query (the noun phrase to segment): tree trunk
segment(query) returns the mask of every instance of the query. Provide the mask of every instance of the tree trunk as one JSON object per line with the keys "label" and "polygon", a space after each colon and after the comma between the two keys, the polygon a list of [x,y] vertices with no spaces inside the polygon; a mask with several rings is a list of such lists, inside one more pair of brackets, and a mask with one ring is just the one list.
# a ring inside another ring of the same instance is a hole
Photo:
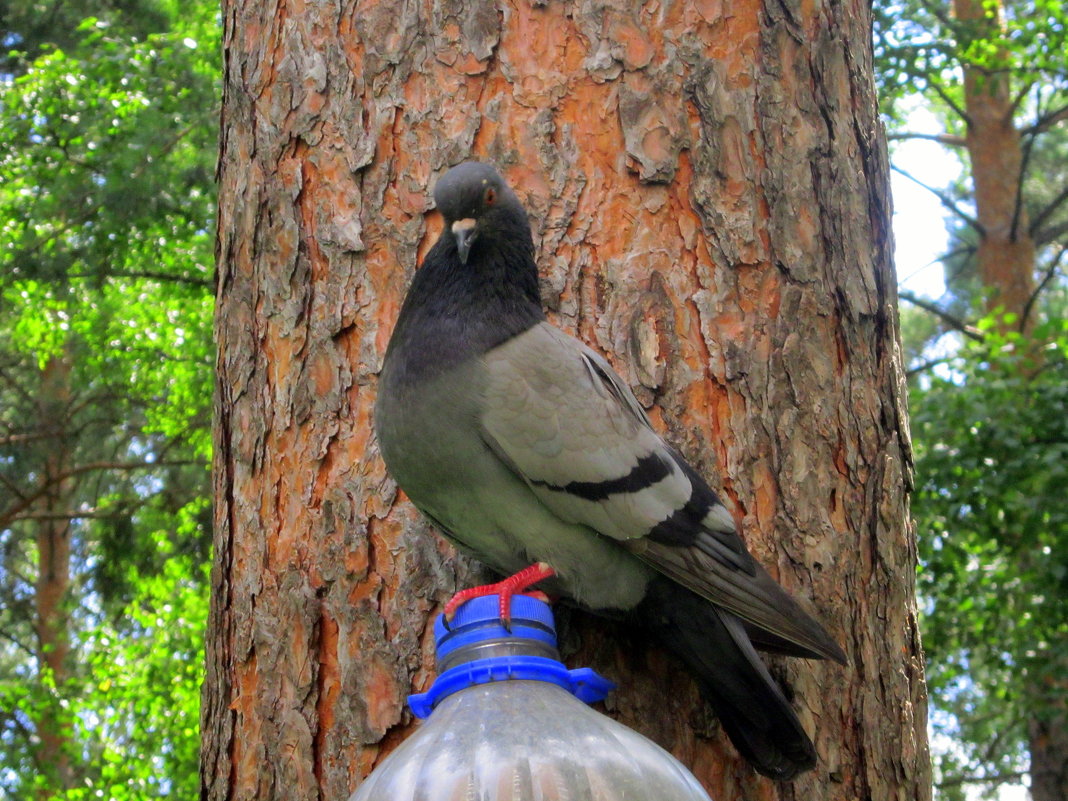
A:
{"label": "tree trunk", "polygon": [[[984,287],[989,291],[988,307],[991,311],[999,307],[1018,318],[1012,327],[1025,332],[1030,326],[1030,299],[1035,289],[1034,276],[1036,248],[1029,232],[1029,219],[1021,199],[1023,156],[1020,134],[1014,126],[1015,107],[1011,96],[1008,72],[967,66],[964,70],[965,107],[967,123],[966,147],[971,161],[977,220],[982,228],[977,254],[980,278]],[[1001,6],[985,0],[954,0],[954,13],[959,20],[993,28],[1000,24]]]}
{"label": "tree trunk", "polygon": [[357,3],[355,7],[248,0],[224,4],[226,62],[220,169],[215,561],[203,712],[203,796],[212,799],[343,799],[411,729],[403,698],[432,680],[431,617],[454,590],[479,578],[427,525],[385,474],[370,428],[375,379],[405,287],[442,224],[429,207],[428,187],[451,165],[471,156],[497,163],[531,212],[547,307],[553,320],[607,354],[668,437],[736,503],[753,554],[825,622],[850,654],[850,667],[799,660],[769,660],[814,736],[821,764],[789,786],[759,777],[740,760],[700,701],[693,683],[671,659],[591,615],[562,613],[568,663],[592,665],[619,683],[607,711],[664,745],[689,765],[715,798],[926,799],[929,793],[925,698],[913,595],[916,548],[906,521],[910,458],[894,299],[886,154],[875,111],[867,2],[817,7],[799,3],[585,3]]}
{"label": "tree trunk", "polygon": [[70,509],[70,481],[57,478],[69,467],[65,426],[70,398],[70,357],[64,353],[50,357],[42,370],[37,409],[39,430],[46,435],[41,480],[43,486],[48,488],[37,504],[42,518],[36,522],[36,543],[38,558],[38,571],[35,586],[35,616],[39,678],[58,689],[47,703],[33,711],[35,731],[38,737],[37,764],[46,780],[37,792],[41,799],[52,798],[54,793],[71,787],[71,767],[67,749],[70,735],[67,718],[60,703],[63,686],[69,676],[67,662],[70,648],[67,597],[70,584],[70,519],[63,517]]}
{"label": "tree trunk", "polygon": [[[1028,740],[1030,759],[1029,775],[1030,779],[1030,794],[1033,801],[1064,801],[1068,796],[1068,703],[1065,699],[1062,686],[1047,708],[1047,714],[1040,718],[1033,718],[1028,723]],[[1057,684],[1064,685],[1063,680]]]}

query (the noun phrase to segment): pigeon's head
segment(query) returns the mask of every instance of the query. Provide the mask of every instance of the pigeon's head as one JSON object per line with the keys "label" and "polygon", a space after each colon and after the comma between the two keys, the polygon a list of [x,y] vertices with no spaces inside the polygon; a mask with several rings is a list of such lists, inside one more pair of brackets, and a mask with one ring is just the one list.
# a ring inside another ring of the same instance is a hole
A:
{"label": "pigeon's head", "polygon": [[517,227],[530,233],[526,214],[516,196],[492,166],[478,162],[471,161],[452,167],[437,183],[433,192],[436,205],[444,216],[448,232],[455,240],[459,257],[466,265],[473,244],[480,239],[486,239],[514,231]]}

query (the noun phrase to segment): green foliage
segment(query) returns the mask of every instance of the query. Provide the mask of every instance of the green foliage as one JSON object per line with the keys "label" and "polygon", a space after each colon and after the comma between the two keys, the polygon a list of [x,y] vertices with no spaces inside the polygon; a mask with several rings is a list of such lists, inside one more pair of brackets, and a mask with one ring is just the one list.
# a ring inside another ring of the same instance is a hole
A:
{"label": "green foliage", "polygon": [[153,798],[193,798],[198,794],[199,690],[203,677],[203,628],[207,615],[207,567],[203,560],[179,556],[170,550],[169,534],[160,533],[160,551],[171,554],[161,572],[148,576],[131,575],[131,583],[138,593],[117,618],[118,625],[105,621],[82,634],[81,650],[90,656],[86,676],[78,688],[75,704],[76,739],[85,751],[87,768],[80,786],[60,797],[88,801],[102,797],[135,801]]}
{"label": "green foliage", "polygon": [[0,65],[0,72],[8,73],[17,72],[20,66],[20,53],[34,57],[46,46],[68,51],[80,43],[79,25],[87,18],[98,17],[114,21],[131,35],[142,39],[151,33],[167,29],[172,4],[153,0],[48,0],[6,0],[0,7],[0,34],[4,46],[15,55],[1,54],[8,57]]}
{"label": "green foliage", "polygon": [[200,43],[190,37],[156,34],[141,42],[112,34],[104,23],[89,19],[83,29],[82,58],[56,49],[34,59],[4,94],[5,125],[0,131],[0,248],[9,278],[46,281],[77,277],[158,277],[204,284],[203,270],[178,271],[209,235],[213,203],[210,187],[215,100]]}
{"label": "green foliage", "polygon": [[[159,572],[143,576],[130,568],[129,583],[135,589],[132,599],[117,613],[86,624],[78,636],[77,650],[85,660],[83,669],[58,686],[47,673],[33,681],[23,667],[0,671],[0,708],[10,711],[16,726],[31,730],[36,723],[33,711],[46,707],[57,709],[71,737],[69,751],[81,767],[76,785],[63,793],[45,782],[30,741],[0,730],[4,767],[21,778],[0,777],[0,797],[27,798],[31,788],[44,788],[55,799],[109,799],[194,798],[198,791],[199,689],[203,676],[203,626],[207,616],[206,565],[203,559],[179,555],[170,543],[173,531],[155,532],[161,553],[170,555]],[[196,508],[184,512],[187,521],[196,519]]]}
{"label": "green foliage", "polygon": [[[919,576],[929,688],[937,706],[933,719],[935,729],[955,739],[959,748],[937,755],[940,777],[1012,775],[1026,768],[1026,722],[1046,716],[1068,687],[1068,506],[1063,502],[1068,473],[1068,324],[1064,318],[1038,326],[1030,338],[1004,330],[990,317],[982,321],[984,340],[966,344],[952,361],[951,370],[932,378],[928,389],[914,389],[912,422],[916,448],[917,488],[912,508],[918,522],[922,568]],[[945,798],[964,798],[960,785],[945,791]]]}
{"label": "green foliage", "polygon": [[1033,86],[1048,104],[1056,94],[1062,97],[1068,81],[1068,10],[1060,0],[1009,0],[986,3],[988,19],[976,21],[961,20],[954,12],[951,0],[895,0],[872,5],[875,24],[875,69],[884,113],[899,123],[904,101],[923,93],[929,103],[945,112],[950,132],[963,133],[963,119],[956,115],[963,106],[963,67],[973,67],[989,76],[989,80],[1006,80],[1025,95]]}
{"label": "green foliage", "polygon": [[[105,2],[14,2],[0,8],[0,29],[6,44],[23,52],[8,57],[0,85],[0,309],[0,798],[182,798],[196,795],[198,699],[207,593],[204,569],[210,537],[209,470],[210,448],[213,183],[218,57],[217,10],[212,3]],[[56,623],[71,642],[71,658],[53,674],[44,666],[36,635],[38,538],[46,520],[62,520],[71,544],[70,584]],[[38,726],[63,734],[72,771],[66,785],[42,760]]]}

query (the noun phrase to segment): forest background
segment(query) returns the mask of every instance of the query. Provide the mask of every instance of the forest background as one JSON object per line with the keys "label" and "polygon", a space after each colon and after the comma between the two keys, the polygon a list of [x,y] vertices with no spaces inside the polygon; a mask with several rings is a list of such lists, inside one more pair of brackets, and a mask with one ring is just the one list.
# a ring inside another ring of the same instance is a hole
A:
{"label": "forest background", "polygon": [[[211,536],[210,459],[215,164],[219,110],[220,20],[215,3],[166,0],[0,2],[0,612],[0,799],[189,798],[198,795],[198,723]],[[876,3],[875,64],[897,182],[914,185],[944,208],[944,250],[917,264],[932,231],[908,214],[895,216],[903,337],[910,385],[916,480],[912,506],[920,548],[919,591],[929,688],[936,794],[940,799],[1007,798],[1029,792],[1038,801],[1067,797],[1068,769],[1068,513],[1062,489],[1068,482],[1068,259],[1068,52],[1064,7],[1052,1],[907,0]],[[944,276],[916,291],[917,274]],[[916,159],[915,142],[937,150]]]}

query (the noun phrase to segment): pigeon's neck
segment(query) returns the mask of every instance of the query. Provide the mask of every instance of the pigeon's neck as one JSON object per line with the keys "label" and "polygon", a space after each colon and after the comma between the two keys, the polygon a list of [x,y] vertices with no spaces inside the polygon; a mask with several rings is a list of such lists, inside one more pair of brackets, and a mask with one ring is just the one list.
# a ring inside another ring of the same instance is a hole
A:
{"label": "pigeon's neck", "polygon": [[546,319],[540,303],[537,270],[529,244],[501,242],[481,242],[482,248],[465,264],[460,261],[451,237],[444,236],[432,248],[414,279],[399,316],[390,344],[390,351],[403,351],[387,354],[387,360],[404,365],[404,376],[400,380],[415,381],[424,380],[485,353]]}

